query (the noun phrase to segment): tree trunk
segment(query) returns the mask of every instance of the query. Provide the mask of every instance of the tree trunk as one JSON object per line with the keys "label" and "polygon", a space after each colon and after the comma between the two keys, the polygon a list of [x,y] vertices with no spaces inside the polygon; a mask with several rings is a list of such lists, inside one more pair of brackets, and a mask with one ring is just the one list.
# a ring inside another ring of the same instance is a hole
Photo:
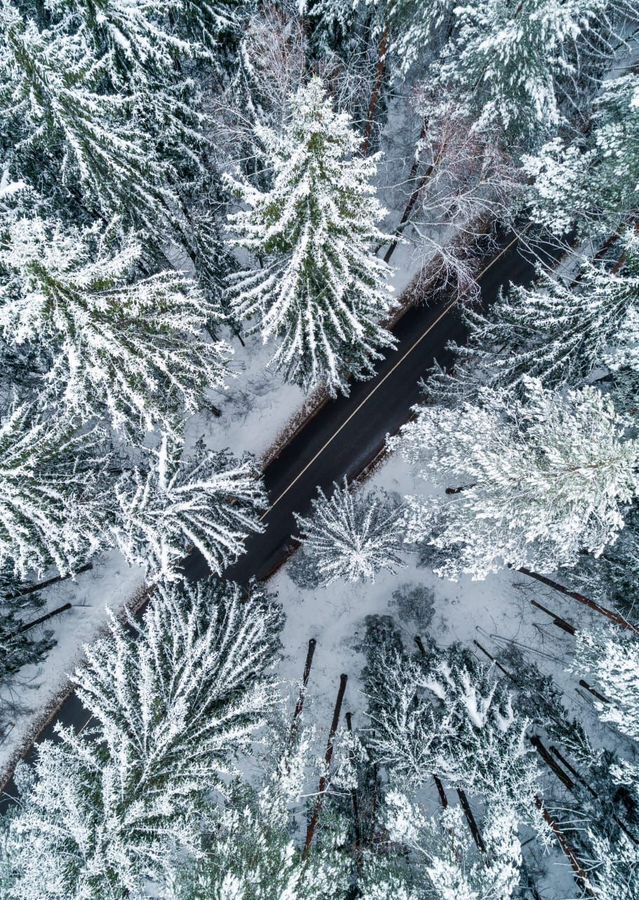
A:
{"label": "tree trunk", "polygon": [[291,738],[295,733],[297,728],[298,720],[303,710],[305,696],[309,678],[316,646],[316,640],[312,637],[309,641],[303,674],[303,677],[293,715],[291,730]]}
{"label": "tree trunk", "polygon": [[59,614],[72,608],[72,604],[68,602],[63,605],[51,611],[28,623],[24,623],[17,631],[17,633],[22,633],[54,617]]}
{"label": "tree trunk", "polygon": [[572,792],[575,788],[575,784],[571,778],[567,775],[554,759],[541,740],[537,735],[530,738],[531,743],[539,755],[550,769],[568,790]]}
{"label": "tree trunk", "polygon": [[[388,264],[398,244],[400,237],[405,229],[421,191],[431,176],[435,167],[434,163],[430,163],[414,188],[403,212],[399,223],[394,233],[395,238],[390,244],[384,256],[384,261]],[[411,183],[416,179],[419,166],[418,153],[416,149],[415,157],[407,180]],[[425,120],[422,126],[418,140],[418,143],[425,138],[427,127],[427,121]]]}
{"label": "tree trunk", "polygon": [[563,833],[546,808],[541,798],[537,795],[535,802],[539,810],[555,835],[562,851],[569,861],[579,884],[591,898],[595,896],[589,886],[586,874],[581,866],[574,850],[569,843]]}
{"label": "tree trunk", "polygon": [[448,495],[456,495],[461,493],[466,490],[475,486],[474,484],[468,484],[470,485],[465,485],[453,487],[447,487],[444,492]]}
{"label": "tree trunk", "polygon": [[482,853],[486,853],[486,848],[478,826],[468,800],[465,792],[461,789],[457,789],[457,793],[464,813],[471,831],[474,840],[478,848]]}
{"label": "tree trunk", "polygon": [[634,633],[639,636],[639,628],[629,622],[620,615],[600,605],[594,601],[577,592],[572,591],[566,588],[562,585],[543,575],[534,572],[522,566],[518,571],[546,585],[586,606],[605,617],[619,626]]}
{"label": "tree trunk", "polygon": [[517,683],[513,675],[509,672],[497,661],[495,657],[491,654],[475,639],[473,639],[473,643],[486,655],[488,659],[492,661],[495,666],[510,680],[514,683]]}
{"label": "tree trunk", "polygon": [[609,704],[610,702],[607,698],[594,688],[586,681],[583,679],[579,679],[579,685],[585,689],[595,697],[596,699],[605,704]]}
{"label": "tree trunk", "polygon": [[534,599],[530,603],[553,619],[553,624],[570,635],[574,637],[576,633],[576,629],[566,620],[551,611]]}
{"label": "tree trunk", "polygon": [[[356,787],[351,788],[351,801],[353,814],[355,841],[354,849],[356,856],[358,866],[361,865],[361,843],[362,839],[361,830],[361,824],[359,808],[359,801]],[[352,712],[346,713],[346,720],[348,732],[352,734]],[[351,750],[351,764],[353,761],[353,755]]]}
{"label": "tree trunk", "polygon": [[446,809],[449,805],[446,793],[442,782],[438,775],[433,774],[433,778],[438,792],[440,803],[442,808]]}
{"label": "tree trunk", "polygon": [[367,115],[367,122],[362,145],[362,155],[367,156],[369,152],[374,124],[374,120],[382,89],[386,68],[386,58],[388,49],[389,33],[389,27],[386,26],[381,36],[378,53],[378,58],[375,70],[375,78]]}
{"label": "tree trunk", "polygon": [[549,751],[554,754],[564,767],[566,769],[571,773],[575,780],[580,782],[589,792],[594,797],[598,796],[592,788],[556,747],[550,744]]}
{"label": "tree trunk", "polygon": [[324,798],[329,782],[329,772],[333,756],[334,744],[334,739],[338,726],[347,683],[347,675],[342,673],[335,705],[324,758],[325,768],[319,783],[318,795],[310,821],[308,825],[302,858],[306,859],[309,854],[316,830]]}
{"label": "tree trunk", "polygon": [[36,592],[56,583],[67,580],[77,575],[93,569],[93,563],[88,563],[78,568],[73,574],[63,575],[59,575],[38,583],[19,590],[7,596],[7,600],[13,600]]}
{"label": "tree trunk", "polygon": [[415,643],[420,651],[421,655],[425,657],[427,653],[426,649],[420,636],[415,634],[414,639]]}

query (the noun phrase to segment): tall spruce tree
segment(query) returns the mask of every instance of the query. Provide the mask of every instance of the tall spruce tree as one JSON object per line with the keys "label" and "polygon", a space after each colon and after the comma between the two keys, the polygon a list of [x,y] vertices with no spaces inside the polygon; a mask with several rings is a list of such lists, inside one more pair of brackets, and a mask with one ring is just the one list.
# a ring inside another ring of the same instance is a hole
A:
{"label": "tall spruce tree", "polygon": [[560,137],[548,143],[535,155],[525,159],[526,170],[534,179],[532,200],[534,219],[558,234],[566,236],[574,227],[582,237],[592,236],[606,238],[629,222],[636,214],[639,186],[639,76],[634,72],[606,83],[595,103],[592,125],[584,136],[569,143]]}
{"label": "tall spruce tree", "polygon": [[[637,667],[639,663],[639,641],[610,627],[593,630],[581,630],[577,632],[575,657],[571,668],[594,681],[600,691],[595,703],[600,719],[632,742],[635,753],[639,742],[639,682],[637,678]],[[615,758],[609,768],[611,780],[616,787],[616,796],[624,796],[627,807],[633,814],[635,829],[612,835],[594,827],[588,828],[588,836],[592,850],[594,896],[603,900],[607,891],[614,891],[615,896],[635,900],[637,893],[636,877],[639,872],[639,842],[636,836],[636,821],[639,808],[639,765],[634,754],[629,758]]]}
{"label": "tall spruce tree", "polygon": [[211,572],[220,576],[226,566],[242,553],[248,532],[263,530],[258,513],[266,504],[266,497],[256,466],[250,458],[236,459],[227,451],[210,451],[199,441],[189,455],[183,458],[180,446],[164,437],[154,460],[148,468],[138,467],[124,474],[115,484],[117,511],[113,528],[116,541],[129,562],[142,565],[153,579],[179,577],[179,564],[193,546],[202,554]]}
{"label": "tall spruce tree", "polygon": [[264,144],[273,168],[273,188],[265,193],[244,182],[235,182],[235,189],[248,208],[231,216],[231,224],[238,236],[235,243],[255,255],[262,264],[231,277],[232,304],[239,319],[256,316],[264,342],[275,337],[281,341],[272,361],[288,378],[308,389],[322,384],[333,395],[340,391],[348,393],[348,377],[369,378],[382,349],[393,346],[395,340],[380,324],[392,307],[390,292],[385,283],[390,269],[374,255],[373,246],[385,239],[375,226],[382,213],[370,182],[376,167],[375,159],[357,157],[359,140],[347,115],[335,113],[321,80],[315,77],[292,98],[290,119],[282,135],[258,126],[255,131]]}
{"label": "tall spruce tree", "polygon": [[24,766],[19,780],[21,801],[3,823],[3,873],[7,897],[23,900],[67,900],[144,897],[148,878],[160,885],[171,882],[176,865],[200,850],[200,824],[206,798],[228,778],[234,756],[246,746],[276,698],[269,673],[277,645],[280,625],[280,610],[267,595],[255,588],[248,603],[237,586],[212,580],[193,587],[162,588],[149,607],[141,626],[126,627],[112,620],[109,634],[87,649],[87,664],[74,675],[77,692],[92,719],[81,734],[60,727],[57,741],[40,744],[34,769]]}
{"label": "tall spruce tree", "polygon": [[543,831],[533,802],[539,776],[525,739],[529,721],[515,712],[512,696],[487,668],[478,663],[469,652],[454,645],[445,651],[432,650],[427,656],[410,657],[402,651],[386,646],[371,663],[366,682],[373,730],[369,743],[372,757],[390,771],[398,784],[409,784],[412,788],[425,783],[435,774],[453,787],[465,789],[488,802],[508,807]]}
{"label": "tall spruce tree", "polygon": [[636,372],[639,364],[639,328],[637,308],[639,301],[639,239],[633,231],[624,233],[615,261],[582,261],[578,279],[569,284],[553,275],[543,273],[532,287],[511,286],[487,313],[469,308],[465,313],[470,332],[467,344],[458,348],[457,382],[462,391],[471,392],[482,384],[513,388],[521,385],[526,376],[538,377],[546,385],[577,385],[597,371]]}
{"label": "tall spruce tree", "polygon": [[595,700],[595,704],[601,720],[612,725],[624,735],[639,743],[639,680],[636,675],[639,670],[639,640],[630,634],[608,627],[594,631],[581,630],[577,632],[574,668],[594,679],[606,701]]}
{"label": "tall spruce tree", "polygon": [[418,0],[365,0],[365,5],[374,11],[373,30],[382,35],[387,30],[387,41],[393,55],[393,63],[402,74],[406,74],[413,66],[418,70],[432,61],[432,56],[438,53],[451,35],[456,25],[455,4],[452,0],[434,0],[426,5]]}
{"label": "tall spruce tree", "polygon": [[323,821],[322,833],[310,856],[305,859],[294,832],[307,769],[312,760],[307,736],[298,734],[294,746],[282,749],[272,744],[268,768],[260,776],[256,787],[239,780],[231,785],[224,806],[210,809],[206,851],[198,861],[189,863],[178,873],[174,894],[175,900],[273,900],[289,897],[293,900],[340,900],[347,897],[351,880],[351,862],[344,844],[344,829],[339,822]]}
{"label": "tall spruce tree", "polygon": [[421,806],[404,793],[392,789],[385,798],[384,821],[392,847],[394,860],[383,861],[367,853],[361,895],[364,900],[384,900],[391,896],[407,900],[507,900],[515,895],[520,881],[521,845],[518,836],[518,820],[511,807],[489,807],[483,830],[485,851],[479,853],[464,822],[461,809],[450,807],[429,819]]}
{"label": "tall spruce tree", "polygon": [[639,879],[639,851],[635,842],[624,834],[614,843],[598,835],[591,835],[593,847],[593,856],[590,866],[588,885],[589,893],[598,900],[608,900],[613,897],[617,900],[637,900]]}
{"label": "tall spruce tree", "polygon": [[474,1],[454,9],[458,18],[457,33],[444,53],[442,63],[437,64],[436,76],[441,84],[453,83],[460,93],[461,100],[476,116],[479,127],[497,122],[512,140],[519,142],[529,140],[539,133],[551,132],[561,121],[559,80],[576,76],[577,58],[574,49],[581,35],[589,30],[605,7],[603,0],[574,0],[560,4],[552,0],[490,0],[478,3]]}
{"label": "tall spruce tree", "polygon": [[456,579],[463,571],[478,579],[506,565],[550,573],[560,565],[573,566],[583,550],[598,554],[617,537],[624,525],[624,512],[636,495],[639,444],[628,432],[628,419],[616,412],[611,401],[593,387],[563,393],[544,390],[539,380],[529,379],[525,383],[526,395],[523,401],[507,391],[480,389],[476,404],[465,402],[453,409],[425,406],[418,408],[416,418],[391,442],[429,481],[434,476],[448,492],[428,500],[410,497],[407,518],[407,540],[426,543],[449,553],[437,568],[441,574]]}
{"label": "tall spruce tree", "polygon": [[397,503],[383,492],[379,493],[355,491],[345,480],[343,486],[335,484],[330,499],[318,488],[318,498],[312,501],[312,515],[308,518],[296,515],[297,526],[300,531],[304,557],[313,574],[313,581],[318,584],[327,585],[340,578],[353,582],[373,580],[380,570],[395,573],[402,564],[401,550],[402,536],[400,520],[401,512]]}
{"label": "tall spruce tree", "polygon": [[122,247],[110,246],[113,231],[100,232],[95,228],[80,230],[37,219],[16,219],[0,237],[0,332],[9,346],[34,345],[44,358],[45,373],[40,387],[44,402],[61,405],[85,420],[106,414],[114,428],[134,434],[158,427],[175,432],[185,412],[200,408],[204,389],[222,385],[227,375],[226,362],[231,350],[222,342],[211,341],[205,330],[221,320],[220,309],[205,299],[194,283],[177,272],[165,271],[145,278],[134,275],[142,253],[139,242],[129,238]]}
{"label": "tall spruce tree", "polygon": [[134,95],[126,90],[117,92],[108,87],[109,54],[96,54],[81,23],[64,8],[62,18],[46,27],[22,15],[16,5],[3,0],[0,10],[0,106],[8,163],[15,174],[25,178],[31,186],[64,205],[79,204],[80,209],[105,218],[136,208],[140,217],[152,230],[171,207],[173,195],[167,185],[167,174],[151,143],[133,115]]}
{"label": "tall spruce tree", "polygon": [[99,431],[77,432],[68,421],[43,419],[29,406],[23,405],[8,412],[0,424],[0,569],[10,568],[18,578],[26,578],[32,573],[41,573],[54,565],[62,575],[70,572],[105,544],[104,529],[109,520],[110,502],[103,494],[107,456],[103,437]]}
{"label": "tall spruce tree", "polygon": [[[0,43],[0,107],[4,112],[1,138],[12,169],[46,197],[51,206],[83,224],[96,218],[106,222],[117,214],[125,228],[143,232],[146,257],[166,267],[167,257],[186,256],[207,291],[212,286],[211,271],[217,279],[226,274],[226,256],[220,253],[219,237],[210,207],[205,218],[196,210],[197,198],[210,193],[216,178],[212,163],[211,120],[206,111],[207,78],[192,68],[205,53],[201,42],[184,34],[187,4],[122,3],[117,0],[73,0],[48,6],[42,17],[39,3],[23,12],[5,1],[0,9],[3,28]],[[207,4],[197,4],[205,17]],[[218,285],[214,299],[221,299]]]}

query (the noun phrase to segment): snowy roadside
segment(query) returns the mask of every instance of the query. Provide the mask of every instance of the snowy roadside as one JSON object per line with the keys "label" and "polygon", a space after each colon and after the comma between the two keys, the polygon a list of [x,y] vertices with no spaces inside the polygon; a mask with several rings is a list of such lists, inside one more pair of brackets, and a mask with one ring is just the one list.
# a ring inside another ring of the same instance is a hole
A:
{"label": "snowy roadside", "polygon": [[127,606],[134,608],[138,597],[144,588],[144,572],[139,568],[129,566],[120,553],[114,550],[95,560],[93,569],[77,576],[75,580],[60,581],[42,592],[46,602],[43,612],[51,611],[66,603],[72,603],[71,608],[35,629],[39,632],[52,630],[56,643],[42,664],[22,667],[16,681],[4,687],[1,700],[12,706],[14,711],[6,714],[11,726],[0,746],[0,784],[4,781],[7,773],[11,771],[22,751],[42,728],[69,689],[68,675],[83,661],[83,646],[96,639],[105,626],[107,610],[120,615]]}
{"label": "snowy roadside", "polygon": [[[97,638],[105,626],[107,609],[119,614],[128,606],[136,606],[136,598],[144,588],[144,575],[141,569],[128,566],[119,552],[113,551],[94,559],[92,570],[51,586],[42,592],[46,604],[42,612],[48,612],[70,601],[72,608],[34,629],[34,633],[52,630],[56,644],[41,665],[24,667],[15,681],[4,688],[0,701],[8,703],[15,712],[8,716],[11,726],[0,745],[0,785],[10,775],[17,760],[51,716],[69,689],[68,675],[82,662],[84,646]],[[251,453],[265,464],[276,448],[313,412],[313,397],[306,397],[299,387],[284,382],[281,376],[267,367],[272,348],[263,345],[257,336],[248,336],[243,347],[236,338],[228,337],[235,351],[231,366],[235,376],[224,391],[211,392],[210,399],[221,412],[219,417],[205,411],[192,416],[186,424],[186,450],[201,436],[209,447],[216,449],[232,448],[236,454]],[[418,261],[404,248],[397,248],[392,282],[398,297],[413,279]]]}

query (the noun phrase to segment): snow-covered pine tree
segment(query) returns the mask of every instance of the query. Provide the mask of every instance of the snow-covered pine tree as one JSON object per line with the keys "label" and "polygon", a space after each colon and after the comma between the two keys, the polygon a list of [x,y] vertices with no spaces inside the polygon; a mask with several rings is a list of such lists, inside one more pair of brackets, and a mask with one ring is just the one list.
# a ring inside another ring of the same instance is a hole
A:
{"label": "snow-covered pine tree", "polygon": [[7,159],[14,173],[65,207],[76,202],[85,215],[87,206],[92,213],[107,219],[112,215],[136,210],[139,221],[145,222],[152,234],[159,220],[166,219],[174,204],[174,195],[167,185],[167,173],[152,144],[132,113],[135,97],[131,93],[105,90],[111,60],[108,54],[97,56],[79,19],[61,4],[55,7],[60,16],[51,26],[39,28],[34,18],[23,17],[16,4],[4,0],[0,6],[0,106],[3,136],[9,149]]}
{"label": "snow-covered pine tree", "polygon": [[272,900],[289,897],[293,900],[346,900],[351,879],[351,867],[349,855],[344,846],[344,830],[335,823],[324,820],[320,838],[309,857],[304,859],[294,831],[308,767],[312,760],[307,735],[300,734],[294,747],[278,754],[279,747],[271,745],[269,766],[255,787],[239,780],[230,786],[225,804],[220,809],[210,809],[207,824],[207,849],[198,862],[187,864],[178,874],[173,896],[176,900],[228,900],[235,897],[255,900]]}
{"label": "snow-covered pine tree", "polygon": [[590,894],[597,900],[637,900],[639,896],[639,847],[627,835],[622,835],[614,843],[598,834],[590,834],[593,850],[593,856],[589,871],[588,886]]}
{"label": "snow-covered pine tree", "polygon": [[211,451],[199,440],[188,457],[181,458],[181,448],[165,437],[149,469],[137,468],[124,474],[116,483],[114,489],[118,508],[114,529],[115,539],[129,562],[144,566],[153,579],[179,577],[179,563],[192,546],[201,553],[212,573],[220,575],[226,566],[242,553],[248,532],[263,530],[258,513],[266,504],[266,495],[255,463],[248,457],[237,460],[229,451]]}
{"label": "snow-covered pine tree", "polygon": [[473,0],[453,11],[458,18],[457,33],[444,53],[442,64],[437,63],[436,77],[441,85],[454,84],[464,104],[476,116],[478,128],[497,123],[515,141],[529,141],[537,135],[552,132],[561,122],[559,82],[563,80],[570,86],[569,79],[576,77],[578,56],[575,49],[583,35],[596,26],[598,16],[605,8],[604,0],[570,0],[562,4],[554,0]]}
{"label": "snow-covered pine tree", "polygon": [[152,601],[141,626],[111,621],[109,634],[87,648],[87,664],[74,675],[79,697],[91,715],[91,724],[79,736],[71,729],[59,728],[58,741],[41,743],[33,772],[23,767],[20,803],[4,823],[5,868],[10,870],[11,887],[5,897],[37,900],[144,897],[144,878],[168,882],[177,864],[188,854],[199,850],[201,815],[212,790],[221,787],[231,771],[232,758],[247,745],[276,699],[269,670],[273,662],[281,621],[280,610],[270,597],[255,587],[248,603],[237,585],[211,579],[191,587],[162,587]]}
{"label": "snow-covered pine tree", "polygon": [[434,0],[426,4],[416,0],[364,0],[363,5],[374,8],[377,21],[377,29],[388,27],[390,45],[394,64],[404,75],[414,65],[422,65],[431,61],[451,34],[456,23],[454,14],[455,3],[450,0]]}
{"label": "snow-covered pine tree", "polygon": [[[422,808],[404,793],[392,789],[385,798],[384,820],[397,862],[384,870],[370,853],[364,873],[363,900],[385,900],[389,897],[425,900],[510,900],[520,883],[521,845],[518,836],[518,818],[510,806],[489,806],[482,830],[486,850],[479,853],[464,822],[460,807],[449,807],[436,816],[429,819]],[[408,858],[402,864],[401,858],[405,853]],[[398,853],[400,847],[404,853]]]}
{"label": "snow-covered pine tree", "polygon": [[76,566],[104,546],[104,531],[108,518],[110,501],[102,496],[103,474],[107,458],[100,431],[78,433],[67,420],[44,420],[29,406],[23,405],[7,412],[0,425],[0,569],[10,568],[18,578],[25,578],[32,573],[41,573],[52,565],[62,574],[72,572]]}
{"label": "snow-covered pine tree", "polygon": [[178,12],[176,24],[179,33],[200,44],[209,51],[209,58],[218,62],[226,56],[228,64],[234,61],[233,52],[238,42],[248,13],[254,11],[255,7],[251,0],[179,0],[177,6]]}
{"label": "snow-covered pine tree", "polygon": [[[212,158],[214,151],[212,140],[213,122],[208,110],[211,100],[211,64],[220,61],[203,46],[204,30],[198,36],[187,27],[189,3],[162,0],[158,3],[103,0],[70,0],[64,5],[72,11],[70,30],[77,27],[89,51],[102,66],[101,79],[96,88],[101,96],[121,98],[123,105],[118,123],[134,127],[134,133],[144,141],[145,162],[150,180],[145,204],[140,197],[121,197],[119,207],[101,210],[103,219],[116,212],[127,226],[144,232],[145,252],[164,268],[168,254],[171,264],[178,258],[194,269],[200,287],[219,303],[222,284],[212,284],[227,274],[227,256],[222,249],[214,213],[222,204],[216,168]],[[227,4],[196,2],[202,17],[217,18],[216,10]],[[227,8],[238,7],[242,4],[230,3]]]}
{"label": "snow-covered pine tree", "polygon": [[373,729],[369,744],[372,757],[391,771],[396,783],[415,786],[426,783],[434,773],[451,786],[467,790],[492,804],[511,808],[543,831],[535,811],[534,797],[538,773],[525,738],[529,722],[514,710],[511,694],[489,669],[479,664],[469,652],[454,645],[444,651],[434,650],[426,656],[411,657],[394,649],[384,650],[372,662],[366,683]]}
{"label": "snow-covered pine tree", "polygon": [[[195,41],[187,41],[178,31],[180,13],[186,6],[186,0],[106,0],[65,0],[44,5],[36,0],[26,0],[19,4],[21,11],[39,27],[53,32],[78,30],[87,45],[94,48],[98,57],[109,55],[108,74],[113,86],[132,76],[138,79],[155,69],[163,67],[173,68],[180,57],[186,60],[202,49]],[[171,72],[166,72],[167,78],[172,78]],[[194,0],[201,6],[200,0]]]}
{"label": "snow-covered pine tree", "polygon": [[[593,851],[592,835],[614,842],[621,841],[626,833],[639,834],[639,803],[634,801],[631,785],[621,757],[610,749],[594,746],[581,722],[572,716],[565,704],[564,694],[552,676],[543,674],[535,663],[530,662],[520,648],[511,645],[499,654],[499,661],[506,669],[509,685],[515,696],[514,703],[520,715],[530,719],[536,731],[541,728],[547,748],[572,780],[572,788],[565,792],[557,781],[554,786],[560,788],[561,799],[560,806],[555,808],[553,814],[559,826],[569,832],[571,845],[582,860],[592,859]],[[554,805],[554,797],[545,792],[548,800]]]}
{"label": "snow-covered pine tree", "polygon": [[348,391],[348,377],[369,378],[382,349],[395,345],[392,335],[378,323],[386,318],[392,306],[390,290],[385,284],[390,269],[374,255],[373,246],[385,239],[374,223],[383,215],[370,182],[376,167],[375,159],[357,157],[359,140],[347,115],[335,113],[321,80],[315,77],[292,98],[290,119],[281,135],[260,126],[255,130],[267,149],[274,173],[273,189],[263,193],[245,182],[235,182],[235,189],[248,208],[231,216],[231,224],[238,236],[235,243],[255,255],[263,264],[232,277],[230,288],[233,306],[239,319],[258,316],[258,327],[265,342],[274,337],[281,341],[272,361],[289,379],[309,389],[321,384],[332,394]]}
{"label": "snow-covered pine tree", "polygon": [[134,433],[159,427],[175,433],[184,412],[199,409],[205,388],[222,385],[228,373],[226,362],[231,351],[225,343],[212,341],[206,333],[207,326],[222,320],[221,311],[204,297],[191,280],[171,270],[135,279],[135,268],[142,253],[139,243],[130,238],[121,248],[110,246],[110,230],[101,233],[95,228],[80,230],[36,218],[15,220],[0,239],[0,332],[9,345],[35,344],[45,358],[47,370],[42,385],[45,402],[63,404],[70,413],[88,420],[105,412],[114,428]]}
{"label": "snow-covered pine tree", "polygon": [[531,288],[512,285],[486,313],[468,308],[465,313],[470,331],[468,344],[459,348],[458,358],[464,367],[474,371],[477,386],[483,382],[498,387],[516,387],[525,376],[539,377],[546,386],[567,384],[576,385],[599,368],[639,370],[639,238],[633,230],[625,232],[620,242],[618,258],[613,267],[609,261],[582,263],[579,279],[568,285],[549,274],[543,274]]}
{"label": "snow-covered pine tree", "polygon": [[325,586],[340,578],[353,582],[374,580],[377,573],[384,570],[394,573],[402,566],[401,550],[402,546],[401,511],[399,504],[383,491],[365,493],[350,486],[345,479],[343,485],[335,483],[330,498],[318,487],[318,497],[312,501],[312,515],[307,518],[295,514],[309,574],[315,584]]}
{"label": "snow-covered pine tree", "polygon": [[348,43],[353,40],[358,22],[358,2],[351,0],[305,0],[304,16],[310,34],[308,43],[317,59],[325,59],[335,52],[342,56],[346,55]]}
{"label": "snow-covered pine tree", "polygon": [[526,566],[540,572],[551,572],[561,565],[573,566],[583,549],[596,555],[616,539],[623,526],[625,509],[638,493],[639,442],[627,434],[628,421],[616,412],[610,400],[591,387],[565,393],[546,391],[537,379],[526,379],[524,401],[503,390],[480,389],[477,404],[465,402],[455,409],[419,406],[416,417],[391,443],[429,480],[435,477],[449,493],[427,500],[416,497],[408,498],[407,541],[425,542],[449,554],[437,567],[440,574],[456,579],[464,571],[478,580],[508,564],[514,568]]}
{"label": "snow-covered pine tree", "polygon": [[[579,630],[576,635],[576,649],[571,668],[580,674],[586,674],[606,700],[594,699],[595,707],[601,720],[635,743],[635,749],[639,741],[639,641],[625,632],[621,632],[611,627],[589,630]],[[633,813],[630,818],[635,820],[635,831],[639,805],[639,764],[635,758],[625,759],[614,758],[609,766],[610,776],[617,788],[616,794],[628,798]],[[617,867],[614,859],[621,853],[621,869],[626,872],[631,859],[633,872],[639,865],[639,855],[636,842],[629,857],[624,834],[614,834],[615,843],[608,865],[604,864],[601,871],[610,880]],[[591,841],[595,849],[611,837],[592,828],[590,832]]]}
{"label": "snow-covered pine tree", "polygon": [[578,630],[576,637],[576,646],[573,670],[589,675],[605,698],[608,702],[594,701],[601,720],[613,726],[626,736],[639,743],[639,641],[629,633],[610,627],[597,630]]}
{"label": "snow-covered pine tree", "polygon": [[285,3],[274,6],[265,6],[250,17],[239,45],[236,71],[228,88],[221,110],[224,128],[228,133],[229,149],[247,178],[260,189],[267,190],[271,187],[272,173],[266,157],[266,150],[254,126],[266,126],[278,133],[283,128],[287,118],[291,96],[295,95],[304,79],[306,70],[305,36],[296,5]]}
{"label": "snow-covered pine tree", "polygon": [[598,558],[583,554],[574,568],[560,573],[563,580],[577,590],[604,606],[613,607],[620,612],[625,619],[635,624],[639,624],[639,591],[635,574],[639,569],[639,510],[634,503],[625,517],[625,526],[618,539],[614,544],[608,546]]}
{"label": "snow-covered pine tree", "polygon": [[533,196],[533,214],[536,220],[558,234],[566,234],[575,228],[581,236],[605,237],[621,228],[636,214],[639,187],[639,75],[633,73],[607,82],[595,104],[592,127],[582,140],[567,144],[560,137],[544,145],[537,155],[526,158],[523,164],[534,179]]}
{"label": "snow-covered pine tree", "polygon": [[173,0],[137,0],[133,3],[123,0],[65,0],[64,6],[73,12],[81,22],[87,43],[93,46],[98,57],[110,56],[111,82],[124,81],[134,78],[138,83],[164,68],[166,80],[171,80],[171,72],[176,66],[176,60],[193,56],[198,50],[196,45],[175,34],[176,19],[180,12],[181,3]]}

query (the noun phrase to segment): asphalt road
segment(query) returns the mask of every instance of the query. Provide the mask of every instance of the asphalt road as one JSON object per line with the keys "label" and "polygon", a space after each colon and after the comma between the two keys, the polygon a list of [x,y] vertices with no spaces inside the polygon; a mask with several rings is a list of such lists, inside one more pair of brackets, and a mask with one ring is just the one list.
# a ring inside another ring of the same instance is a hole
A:
{"label": "asphalt road", "polygon": [[[452,356],[445,346],[450,341],[463,342],[465,333],[458,306],[443,296],[438,302],[411,308],[393,329],[399,345],[380,361],[375,379],[354,384],[349,397],[342,397],[325,405],[268,466],[263,474],[271,506],[264,515],[265,533],[250,535],[244,555],[225,573],[230,578],[245,584],[251,577],[264,578],[287,556],[295,530],[294,512],[307,514],[318,485],[326,491],[345,476],[353,479],[372,461],[384,445],[387,434],[396,432],[409,418],[411,409],[420,399],[419,381],[434,363],[447,364]],[[487,263],[479,279],[483,304],[489,305],[507,283],[528,284],[534,278],[534,260],[510,234],[502,242],[500,251]],[[56,722],[79,729],[86,723],[88,715],[75,694],[71,694],[60,707],[55,717],[38,736],[38,741],[51,736]],[[186,577],[195,580],[209,575],[205,560],[195,551],[184,561]],[[0,810],[16,791],[11,781],[5,788]],[[33,757],[33,748],[25,758]]]}

